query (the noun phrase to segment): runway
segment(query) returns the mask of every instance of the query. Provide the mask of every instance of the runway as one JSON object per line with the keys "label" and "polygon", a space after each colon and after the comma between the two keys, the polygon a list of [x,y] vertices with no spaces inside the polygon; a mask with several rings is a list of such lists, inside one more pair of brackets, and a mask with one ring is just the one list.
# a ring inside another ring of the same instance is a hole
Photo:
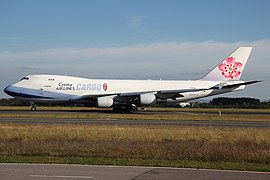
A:
{"label": "runway", "polygon": [[24,124],[55,124],[78,125],[104,125],[127,126],[146,126],[144,125],[151,126],[191,126],[210,127],[208,126],[217,127],[222,127],[243,128],[270,128],[270,123],[268,122],[246,122],[224,121],[202,121],[194,120],[196,121],[188,120],[128,120],[106,119],[64,119],[56,118],[52,119],[44,118],[0,118],[0,123]]}
{"label": "runway", "polygon": [[[58,118],[9,118],[0,117],[0,123],[25,124],[52,124],[89,125],[104,125],[127,126],[146,126],[144,125],[153,126],[193,126],[210,127],[208,126],[217,127],[222,127],[245,128],[270,128],[270,122],[240,121],[220,121],[216,115],[217,120],[183,120],[157,120],[121,119],[122,120],[109,118],[105,119],[93,119],[63,118],[59,118],[59,115]],[[90,116],[95,113],[104,114],[112,114],[112,112],[108,110],[61,110],[54,111],[52,110],[44,110],[33,112],[25,110],[1,110],[0,114],[61,114],[71,114],[71,115],[84,113]],[[200,114],[203,112],[195,112],[173,111],[158,111],[160,112],[152,111],[140,111],[133,114],[145,114],[146,116],[149,114],[178,114],[180,115],[184,113]],[[269,116],[269,112],[255,112],[255,115]],[[228,114],[234,113],[235,114],[239,114],[239,112],[225,112]],[[254,112],[244,112],[244,114],[254,114]],[[212,112],[206,111],[205,113],[209,114],[218,112]]]}
{"label": "runway", "polygon": [[[113,111],[109,110],[105,109],[107,110],[98,109],[100,110],[40,110],[32,112],[33,111],[27,110],[0,110],[0,114],[27,114],[31,113],[46,114],[74,114],[78,113],[83,114],[91,114],[95,113],[104,114],[115,114]],[[144,115],[153,114],[180,114],[178,115],[185,114],[201,114],[203,113],[207,115],[217,115],[220,113],[217,111],[210,111],[207,109],[204,110],[206,111],[184,111],[186,110],[180,111],[168,111],[164,110],[160,111],[153,111],[149,110],[145,111],[139,111],[131,113],[132,114],[146,114]],[[253,115],[270,116],[270,112],[261,112],[243,111],[239,111],[241,112],[235,111],[222,111],[222,114],[225,115]]]}
{"label": "runway", "polygon": [[225,179],[244,180],[248,179],[251,180],[255,179],[266,180],[270,179],[270,173],[266,172],[257,172],[235,171],[213,170],[177,168],[165,168],[143,167],[114,166],[103,166],[87,165],[45,164],[0,164],[0,179],[3,180],[9,179],[10,180],[44,180],[48,179],[53,180],[70,179],[74,179],[81,180],[79,179],[108,180],[151,180],[149,179],[161,180],[165,179],[176,180],[180,179],[183,180],[195,180],[218,179],[222,180]]}

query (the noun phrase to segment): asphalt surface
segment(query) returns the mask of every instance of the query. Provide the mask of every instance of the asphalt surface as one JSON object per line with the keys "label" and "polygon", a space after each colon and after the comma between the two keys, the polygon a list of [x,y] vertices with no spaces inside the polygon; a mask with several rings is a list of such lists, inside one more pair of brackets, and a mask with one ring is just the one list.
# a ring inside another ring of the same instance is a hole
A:
{"label": "asphalt surface", "polygon": [[82,179],[111,180],[156,180],[179,180],[177,179],[186,180],[202,180],[217,179],[221,180],[225,179],[244,180],[251,180],[255,179],[266,180],[270,179],[270,173],[256,172],[234,171],[214,170],[192,169],[164,168],[142,167],[108,166],[79,165],[74,165],[44,164],[0,164],[0,180],[49,180],[74,179],[78,180]]}
{"label": "asphalt surface", "polygon": [[[106,114],[115,114],[113,111],[109,110],[41,110],[33,111],[35,112],[28,110],[0,110],[0,114],[27,114],[31,113],[46,114],[74,114],[78,113],[89,114],[95,113]],[[178,115],[185,114],[201,114],[203,113],[209,115],[214,115],[214,114],[218,115],[220,113],[217,111],[207,111],[207,109],[204,111],[168,111],[162,110],[164,111],[139,111],[132,113],[135,114],[146,114],[144,115],[151,114],[180,114]],[[270,112],[256,112],[248,111],[242,112],[234,111],[230,112],[222,111],[222,114],[225,115],[261,115],[270,116]]]}
{"label": "asphalt surface", "polygon": [[56,118],[52,119],[36,118],[0,118],[0,123],[26,124],[59,124],[82,125],[105,125],[128,126],[146,126],[144,125],[153,126],[197,126],[206,127],[210,126],[215,127],[222,127],[243,128],[270,128],[270,123],[268,122],[245,122],[223,121],[205,121],[177,120],[127,120],[105,119],[62,119]]}
{"label": "asphalt surface", "polygon": [[[143,126],[147,125],[152,126],[200,126],[205,127],[209,126],[216,127],[221,127],[244,128],[270,128],[270,122],[259,122],[243,121],[239,122],[235,121],[222,121],[218,120],[214,121],[214,120],[209,121],[187,120],[131,120],[125,119],[127,120],[107,119],[74,119],[66,118],[68,119],[60,118],[0,118],[0,123],[26,124],[61,124],[84,125],[106,125],[129,126]],[[91,115],[94,112],[109,114],[113,112],[107,110],[103,111],[67,111],[63,110],[59,111],[38,111],[34,112],[22,110],[17,110],[15,111],[11,110],[6,111],[0,111],[0,114],[27,114],[31,113],[44,114],[67,114],[86,113]],[[168,114],[179,113],[187,113],[185,112],[169,112],[163,111],[159,112],[139,111],[138,114],[153,114],[164,113]],[[268,113],[254,113],[257,114],[264,115],[268,116]],[[193,114],[200,113],[201,115],[201,112],[192,112]],[[254,112],[243,112],[250,114]],[[208,113],[215,113],[213,112],[205,112]],[[234,113],[239,114],[238,111]]]}

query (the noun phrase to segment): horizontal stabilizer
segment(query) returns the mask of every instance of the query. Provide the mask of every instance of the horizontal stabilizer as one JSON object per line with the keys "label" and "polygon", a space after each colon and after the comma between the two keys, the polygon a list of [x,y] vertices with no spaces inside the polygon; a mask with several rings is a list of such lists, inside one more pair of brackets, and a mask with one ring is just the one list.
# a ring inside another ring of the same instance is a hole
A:
{"label": "horizontal stabilizer", "polygon": [[257,81],[252,81],[240,83],[236,84],[226,85],[221,88],[222,89],[234,88],[244,85],[248,85],[260,82],[262,82],[262,80],[255,80]]}

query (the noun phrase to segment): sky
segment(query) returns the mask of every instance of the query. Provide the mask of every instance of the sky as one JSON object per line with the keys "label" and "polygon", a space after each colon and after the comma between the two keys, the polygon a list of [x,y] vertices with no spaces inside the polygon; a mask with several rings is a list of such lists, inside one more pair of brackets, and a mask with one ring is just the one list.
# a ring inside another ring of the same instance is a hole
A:
{"label": "sky", "polygon": [[264,0],[172,0],[117,0],[111,1],[105,0],[0,0],[0,98],[9,98],[3,91],[4,87],[15,82],[25,75],[32,74],[51,74],[70,75],[89,78],[128,79],[159,79],[186,80],[199,79],[239,46],[252,46],[253,50],[242,76],[242,80],[265,80],[262,83],[250,86],[243,91],[228,94],[224,96],[233,97],[252,97],[264,100],[269,100],[270,61],[270,0]]}

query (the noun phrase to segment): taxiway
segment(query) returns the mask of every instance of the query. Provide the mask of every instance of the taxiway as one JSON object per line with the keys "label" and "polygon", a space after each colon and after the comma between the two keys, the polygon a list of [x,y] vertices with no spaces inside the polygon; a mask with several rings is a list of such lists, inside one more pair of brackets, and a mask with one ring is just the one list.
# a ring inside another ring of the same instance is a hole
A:
{"label": "taxiway", "polygon": [[218,179],[223,180],[227,179],[244,180],[248,179],[251,180],[255,179],[266,180],[270,179],[270,173],[266,172],[257,172],[237,171],[215,170],[200,169],[176,168],[165,168],[143,167],[115,166],[107,166],[85,165],[47,164],[0,164],[0,179],[7,180],[5,179],[14,180],[44,180],[48,179],[53,180],[70,179],[74,179],[81,180],[79,179],[114,180],[147,180],[154,179],[159,180],[163,179],[178,180],[178,179],[185,180],[194,180],[198,179],[202,180],[211,179]]}

